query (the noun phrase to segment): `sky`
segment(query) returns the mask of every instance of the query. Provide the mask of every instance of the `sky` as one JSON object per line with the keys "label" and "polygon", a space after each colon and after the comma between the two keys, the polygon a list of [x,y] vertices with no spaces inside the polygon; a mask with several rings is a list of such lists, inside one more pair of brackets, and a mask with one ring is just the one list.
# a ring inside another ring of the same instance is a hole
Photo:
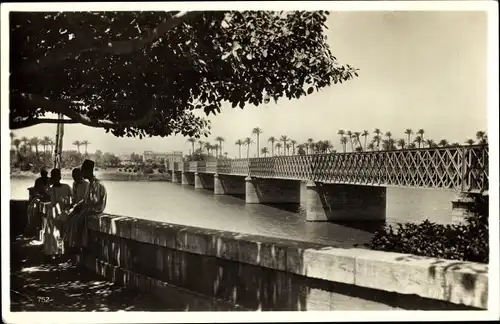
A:
{"label": "sky", "polygon": [[[218,116],[209,116],[212,123],[212,135],[207,139],[215,143],[215,136],[225,137],[224,150],[231,156],[238,156],[238,148],[233,144],[236,140],[251,136],[251,130],[255,127],[263,128],[259,147],[269,146],[266,140],[271,136],[285,135],[302,143],[310,138],[317,140],[331,140],[337,150],[341,149],[337,133],[339,129],[358,131],[380,129],[384,132],[391,131],[394,138],[406,138],[404,132],[406,128],[425,130],[425,138],[433,138],[437,142],[442,139],[462,143],[469,138],[474,138],[477,130],[487,130],[487,15],[482,12],[425,12],[421,11],[373,12],[332,12],[328,19],[326,32],[332,52],[341,64],[348,64],[359,69],[359,77],[342,84],[333,85],[309,96],[296,100],[284,100],[257,107],[249,105],[243,110],[226,106]],[[91,152],[98,150],[120,154],[141,153],[146,150],[165,152],[180,150],[187,154],[191,147],[186,138],[181,136],[140,139],[114,137],[103,130],[79,125],[65,125],[64,149],[76,149],[70,144],[76,140],[87,140],[91,143],[87,149]],[[34,126],[14,132],[17,137],[55,137],[56,124]],[[255,144],[251,151],[251,156],[256,153]]]}

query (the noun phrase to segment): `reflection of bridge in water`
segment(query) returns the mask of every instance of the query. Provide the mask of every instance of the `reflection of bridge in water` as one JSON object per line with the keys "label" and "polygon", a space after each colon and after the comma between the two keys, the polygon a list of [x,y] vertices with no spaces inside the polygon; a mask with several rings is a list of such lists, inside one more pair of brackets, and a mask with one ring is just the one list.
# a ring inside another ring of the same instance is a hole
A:
{"label": "reflection of bridge in water", "polygon": [[[242,159],[221,159],[210,162],[205,161],[189,162],[167,162],[167,169],[172,173],[172,181],[188,185],[194,185],[196,189],[213,189],[215,194],[244,194],[247,203],[300,203],[304,205],[308,220],[314,221],[327,220],[378,220],[385,219],[385,199],[386,187],[400,187],[450,190],[459,193],[485,193],[488,189],[488,145],[483,145],[438,148],[327,154],[295,156],[283,156]],[[468,200],[458,195],[458,199],[452,203],[456,214],[466,212]]]}

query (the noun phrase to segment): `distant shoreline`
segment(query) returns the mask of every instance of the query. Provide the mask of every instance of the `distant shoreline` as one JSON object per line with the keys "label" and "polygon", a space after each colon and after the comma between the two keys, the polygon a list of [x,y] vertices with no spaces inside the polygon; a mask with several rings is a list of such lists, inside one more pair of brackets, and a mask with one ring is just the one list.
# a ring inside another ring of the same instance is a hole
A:
{"label": "distant shoreline", "polygon": [[[94,173],[96,177],[101,180],[108,181],[171,181],[171,176],[167,173],[160,174],[160,173],[147,174],[137,173],[132,173],[113,171],[98,171]],[[39,177],[38,173],[35,174],[31,172],[15,171],[16,172],[11,172],[10,177],[12,179],[29,179],[33,180],[33,181]],[[71,170],[62,170],[62,178],[65,180],[72,179]]]}

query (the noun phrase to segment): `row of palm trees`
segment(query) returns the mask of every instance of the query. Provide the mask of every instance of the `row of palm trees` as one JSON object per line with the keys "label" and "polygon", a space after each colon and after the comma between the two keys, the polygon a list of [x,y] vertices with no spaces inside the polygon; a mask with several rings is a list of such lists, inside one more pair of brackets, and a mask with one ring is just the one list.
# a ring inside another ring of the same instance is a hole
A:
{"label": "row of palm trees", "polygon": [[[340,129],[337,134],[340,136],[340,143],[344,153],[348,151],[348,143],[352,152],[385,150],[408,149],[459,146],[460,144],[456,142],[450,144],[448,140],[443,139],[436,143],[433,139],[429,139],[425,138],[425,129],[419,129],[415,134],[412,129],[406,129],[404,133],[406,138],[395,139],[390,131],[386,131],[383,135],[381,130],[377,128],[373,130],[373,138],[368,142],[369,131],[357,132],[347,131]],[[263,133],[262,128],[256,127],[252,129],[252,136],[256,136],[256,143],[251,136],[236,140],[234,144],[238,147],[240,159],[242,146],[246,146],[246,154],[248,159],[250,155],[250,148],[252,144],[257,144],[257,158],[262,154],[265,158],[269,153],[271,156],[297,154],[302,155],[307,154],[330,153],[335,151],[334,146],[330,140],[321,140],[316,142],[311,138],[307,139],[304,143],[299,143],[285,135],[278,137],[273,136],[269,137],[267,142],[270,143],[270,151],[268,147],[260,148],[260,137]],[[193,138],[187,139],[192,145],[192,151],[204,152],[205,149],[209,155],[215,150],[215,156],[223,155],[222,145],[225,141],[224,137],[218,136],[214,140],[218,143],[213,145],[209,142],[198,141]],[[469,139],[464,142],[469,145],[480,144],[487,144],[488,138],[486,132],[479,130],[476,134],[476,140]],[[195,151],[195,143],[198,143],[199,149]],[[413,134],[417,135],[412,139]]]}
{"label": "row of palm trees", "polygon": [[[413,130],[408,128],[404,133],[408,138],[393,139],[393,135],[389,130],[383,135],[380,129],[376,128],[373,132],[374,135],[369,143],[367,143],[367,139],[370,133],[366,130],[362,132],[356,132],[340,130],[336,133],[340,136],[340,142],[345,153],[347,150],[347,144],[350,143],[351,152],[358,151],[388,150],[403,149],[427,148],[440,147],[459,146],[460,144],[456,142],[450,144],[448,140],[443,139],[436,143],[433,139],[425,139],[425,129],[420,129],[416,132],[417,136],[412,140]],[[465,140],[465,143],[469,145],[478,144],[487,144],[487,136],[485,131],[478,131],[476,134],[476,141],[472,139]],[[364,137],[364,146],[361,142],[361,137]]]}
{"label": "row of palm trees", "polygon": [[81,154],[80,149],[81,146],[84,146],[85,150],[85,156],[88,156],[87,149],[88,145],[92,144],[90,142],[86,140],[80,141],[77,140],[73,142],[72,145],[75,145],[77,148],[78,153]]}
{"label": "row of palm trees", "polygon": [[47,148],[51,147],[49,152],[52,152],[54,147],[55,143],[51,138],[46,136],[41,139],[37,137],[29,138],[26,137],[16,138],[14,134],[11,131],[10,135],[11,141],[11,145],[15,147],[16,152],[20,153],[24,153],[33,152],[33,147],[37,156],[39,155],[39,149],[42,145],[44,154],[48,153],[47,152]]}
{"label": "row of palm trees", "polygon": [[[51,138],[47,136],[40,138],[36,137],[28,138],[24,136],[20,138],[16,138],[14,133],[10,131],[11,145],[15,150],[18,155],[21,154],[26,156],[34,151],[36,159],[39,160],[41,155],[40,148],[43,148],[42,155],[42,159],[44,163],[48,163],[47,159],[52,157],[54,152],[55,145],[55,141]],[[78,152],[80,155],[80,147],[83,146],[85,147],[85,156],[88,156],[87,152],[87,148],[90,143],[86,140],[82,141],[75,141],[71,144],[77,146]]]}

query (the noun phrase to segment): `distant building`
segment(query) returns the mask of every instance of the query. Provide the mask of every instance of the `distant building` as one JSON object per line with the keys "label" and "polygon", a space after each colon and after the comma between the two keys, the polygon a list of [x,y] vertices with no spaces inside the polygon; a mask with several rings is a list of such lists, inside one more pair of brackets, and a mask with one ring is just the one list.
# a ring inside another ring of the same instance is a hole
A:
{"label": "distant building", "polygon": [[165,160],[166,164],[172,164],[176,162],[183,162],[183,155],[182,151],[173,151],[173,152],[166,154],[166,156]]}
{"label": "distant building", "polygon": [[120,160],[121,164],[132,164],[131,156],[130,154],[126,155],[128,154],[120,154],[122,155],[118,155],[118,157]]}
{"label": "distant building", "polygon": [[143,161],[146,162],[150,162],[159,163],[165,160],[166,158],[167,153],[161,153],[150,151],[144,151],[143,157]]}

